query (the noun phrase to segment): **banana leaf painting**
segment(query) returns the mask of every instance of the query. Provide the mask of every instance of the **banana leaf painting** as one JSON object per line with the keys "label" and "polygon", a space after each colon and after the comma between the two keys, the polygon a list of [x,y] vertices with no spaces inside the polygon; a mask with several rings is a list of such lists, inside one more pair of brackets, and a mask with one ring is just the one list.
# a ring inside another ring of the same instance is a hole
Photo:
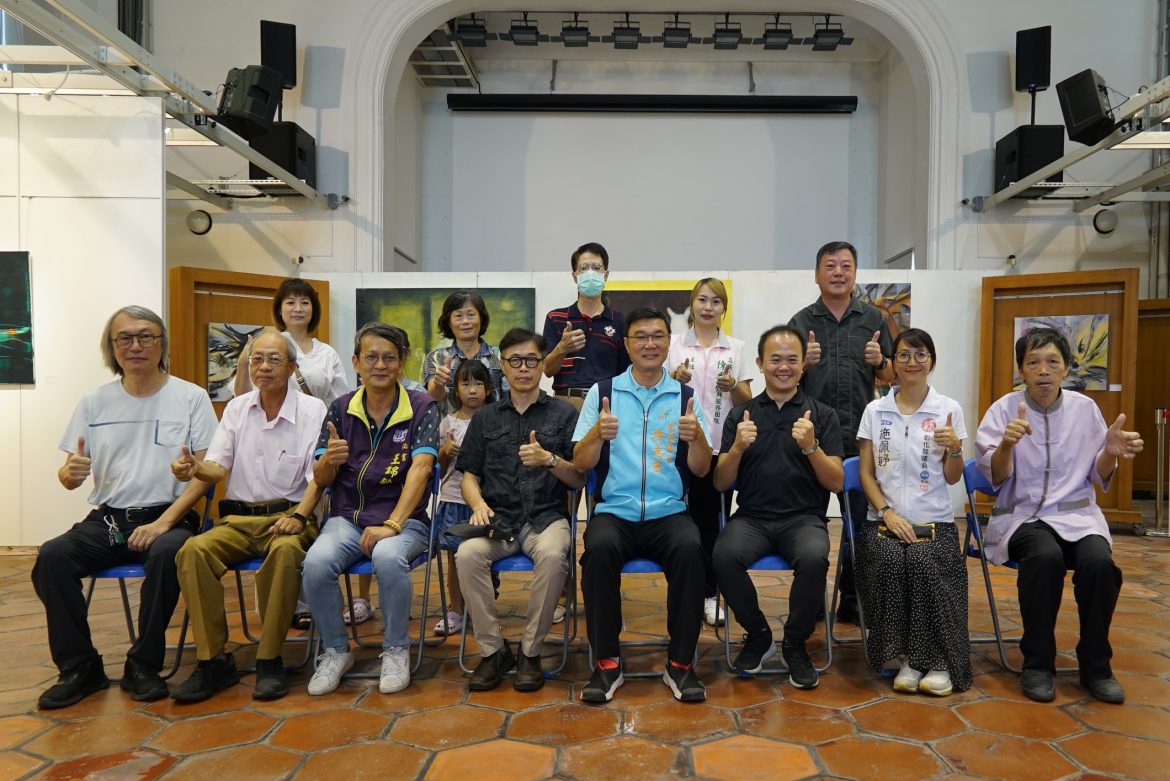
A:
{"label": "banana leaf painting", "polygon": [[855,294],[861,301],[871,304],[881,311],[884,317],[892,339],[896,338],[899,333],[911,327],[910,317],[911,313],[911,287],[909,283],[866,283],[856,285]]}
{"label": "banana leaf painting", "polygon": [[250,335],[264,326],[252,325],[221,323],[208,323],[208,392],[212,402],[226,402],[233,398],[233,387],[239,357]]}
{"label": "banana leaf painting", "polygon": [[[1068,373],[1062,387],[1072,390],[1108,391],[1109,317],[1106,313],[1078,315],[1015,318],[1015,338],[1017,339],[1032,328],[1043,327],[1055,329],[1065,336],[1070,346],[1072,358]],[[1026,387],[1017,369],[1013,376],[1013,389],[1019,390]],[[1014,364],[1014,353],[1011,358]]]}

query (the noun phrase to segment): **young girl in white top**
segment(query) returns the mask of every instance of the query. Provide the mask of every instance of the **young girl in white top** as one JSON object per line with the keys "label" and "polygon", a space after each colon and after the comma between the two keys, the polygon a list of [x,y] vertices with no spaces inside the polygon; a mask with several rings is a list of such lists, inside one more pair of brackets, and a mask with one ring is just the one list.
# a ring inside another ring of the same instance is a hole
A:
{"label": "young girl in white top", "polygon": [[967,571],[955,524],[948,486],[959,481],[963,475],[962,441],[967,435],[961,406],[930,387],[927,380],[937,361],[933,339],[924,330],[911,328],[897,335],[893,348],[897,385],[892,393],[868,404],[859,426],[860,479],[870,506],[867,519],[856,532],[858,580],[868,637],[868,662],[876,672],[894,658],[902,664],[892,686],[896,691],[929,693],[940,697],[968,689],[971,683],[970,648],[967,624]]}
{"label": "young girl in white top", "polygon": [[719,455],[724,421],[735,405],[751,400],[750,380],[743,379],[748,370],[743,358],[744,342],[725,334],[721,329],[729,302],[727,290],[723,282],[715,277],[698,280],[691,293],[689,323],[692,327],[685,332],[672,335],[666,367],[672,378],[693,388],[698,402],[706,417],[707,431],[711,433],[712,467],[706,478],[691,478],[689,489],[689,511],[698,526],[708,565],[705,580],[704,616],[707,623],[715,627],[723,622],[722,610],[716,613],[716,586],[711,557],[717,535],[721,495],[713,486],[714,465]]}

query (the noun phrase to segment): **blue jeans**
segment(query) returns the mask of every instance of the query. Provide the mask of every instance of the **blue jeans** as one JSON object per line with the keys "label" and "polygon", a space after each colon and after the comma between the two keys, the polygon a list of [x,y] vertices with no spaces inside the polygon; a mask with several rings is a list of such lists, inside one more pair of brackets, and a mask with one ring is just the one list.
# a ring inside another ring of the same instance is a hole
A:
{"label": "blue jeans", "polygon": [[[343,620],[343,598],[338,579],[342,572],[365,557],[359,545],[362,531],[346,518],[336,516],[328,519],[306,555],[303,566],[303,583],[314,622],[326,648],[342,652],[349,651],[348,635]],[[426,551],[429,537],[427,526],[416,519],[407,519],[400,534],[378,541],[373,550],[372,563],[379,590],[379,600],[384,622],[384,649],[409,646],[408,624],[412,594],[410,562]]]}

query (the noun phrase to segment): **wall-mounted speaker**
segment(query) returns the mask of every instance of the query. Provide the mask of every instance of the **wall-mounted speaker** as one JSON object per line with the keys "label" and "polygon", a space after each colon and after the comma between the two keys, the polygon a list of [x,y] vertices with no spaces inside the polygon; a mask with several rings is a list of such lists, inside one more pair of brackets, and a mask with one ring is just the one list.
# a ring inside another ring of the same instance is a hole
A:
{"label": "wall-mounted speaker", "polygon": [[1051,39],[1052,26],[1045,26],[1016,32],[1016,57],[1015,90],[1019,92],[1033,92],[1046,90],[1050,85]]}
{"label": "wall-mounted speaker", "polygon": [[1080,144],[1092,145],[1109,135],[1117,127],[1108,99],[1108,89],[1102,77],[1090,68],[1057,83],[1056,88],[1069,139]]}
{"label": "wall-mounted speaker", "polygon": [[[270,131],[250,141],[250,146],[255,150],[292,173],[311,187],[316,187],[316,172],[315,141],[311,135],[293,122],[274,122]],[[271,177],[269,173],[250,163],[249,168],[250,179],[262,179]]]}
{"label": "wall-mounted speaker", "polygon": [[[1017,128],[996,143],[995,154],[995,172],[994,189],[997,193],[1013,183],[1057,160],[1064,155],[1064,128],[1060,125],[1026,125]],[[1059,172],[1045,180],[1049,182],[1063,182],[1063,173]]]}
{"label": "wall-mounted speaker", "polygon": [[257,65],[250,65],[242,69],[234,68],[229,71],[224,87],[219,106],[218,120],[245,139],[252,139],[265,133],[270,128],[281,98],[280,74],[273,69]]}
{"label": "wall-mounted speaker", "polygon": [[264,20],[260,21],[261,40],[261,62],[263,66],[270,68],[281,74],[281,83],[283,88],[288,89],[294,88],[297,84],[296,25]]}

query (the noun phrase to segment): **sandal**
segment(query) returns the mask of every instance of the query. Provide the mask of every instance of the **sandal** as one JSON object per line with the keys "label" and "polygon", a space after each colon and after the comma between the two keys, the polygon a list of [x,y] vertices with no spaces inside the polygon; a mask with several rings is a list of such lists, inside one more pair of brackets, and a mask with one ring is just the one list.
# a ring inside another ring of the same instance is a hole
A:
{"label": "sandal", "polygon": [[361,597],[359,597],[353,600],[352,615],[350,610],[346,610],[343,615],[343,620],[346,625],[357,624],[361,624],[369,620],[372,616],[372,608],[368,600]]}
{"label": "sandal", "polygon": [[312,621],[311,613],[302,611],[294,614],[291,624],[291,628],[303,631],[310,629]]}

